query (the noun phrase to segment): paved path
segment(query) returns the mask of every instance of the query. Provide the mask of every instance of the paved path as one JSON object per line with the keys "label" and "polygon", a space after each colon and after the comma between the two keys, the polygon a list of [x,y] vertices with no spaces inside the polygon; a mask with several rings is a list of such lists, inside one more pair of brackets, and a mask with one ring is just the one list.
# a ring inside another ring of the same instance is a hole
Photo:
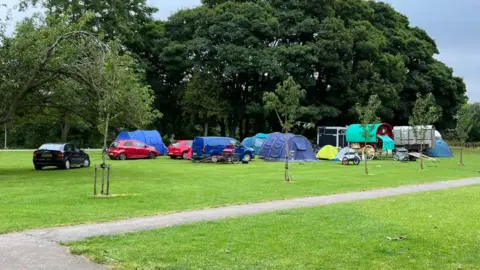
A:
{"label": "paved path", "polygon": [[268,202],[243,205],[237,205],[231,206],[148,217],[136,218],[110,222],[32,230],[11,234],[0,235],[0,269],[103,269],[101,266],[88,262],[83,258],[69,254],[66,249],[57,243],[75,241],[94,236],[109,235],[153,229],[201,221],[224,219],[230,217],[264,213],[297,208],[318,206],[339,203],[401,195],[406,194],[446,189],[450,188],[474,185],[480,185],[480,177],[461,180],[438,182],[415,185],[347,193]]}

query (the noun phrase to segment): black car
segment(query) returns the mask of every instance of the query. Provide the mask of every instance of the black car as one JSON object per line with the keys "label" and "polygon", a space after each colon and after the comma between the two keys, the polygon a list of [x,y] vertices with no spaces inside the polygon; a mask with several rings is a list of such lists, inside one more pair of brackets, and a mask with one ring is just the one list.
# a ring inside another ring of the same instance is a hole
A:
{"label": "black car", "polygon": [[81,150],[73,144],[57,143],[47,143],[39,147],[33,154],[33,163],[36,170],[41,170],[43,167],[52,166],[63,169],[69,169],[72,167],[90,167],[90,159],[88,154]]}

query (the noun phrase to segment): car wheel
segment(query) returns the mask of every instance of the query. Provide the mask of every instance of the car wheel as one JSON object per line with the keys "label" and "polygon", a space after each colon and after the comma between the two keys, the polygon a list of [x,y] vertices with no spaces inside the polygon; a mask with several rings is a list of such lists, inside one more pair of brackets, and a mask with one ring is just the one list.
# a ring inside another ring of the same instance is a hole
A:
{"label": "car wheel", "polygon": [[44,168],[42,166],[36,165],[35,166],[35,170],[41,170]]}
{"label": "car wheel", "polygon": [[220,158],[216,155],[214,155],[211,157],[211,160],[213,163],[217,163],[219,159]]}
{"label": "car wheel", "polygon": [[148,156],[149,159],[155,159],[156,157],[155,153],[151,152],[150,152]]}
{"label": "car wheel", "polygon": [[188,153],[186,152],[185,151],[182,155],[182,159],[187,160],[188,158]]}
{"label": "car wheel", "polygon": [[83,163],[82,167],[83,167],[87,168],[90,167],[90,160],[87,158],[86,158]]}
{"label": "car wheel", "polygon": [[68,160],[66,160],[63,167],[65,170],[69,170],[71,167],[70,161]]}
{"label": "car wheel", "polygon": [[127,160],[127,155],[125,153],[121,153],[123,154],[120,154],[119,159],[122,160]]}
{"label": "car wheel", "polygon": [[251,154],[249,153],[245,154],[245,155],[243,160],[246,161],[250,161],[252,158]]}

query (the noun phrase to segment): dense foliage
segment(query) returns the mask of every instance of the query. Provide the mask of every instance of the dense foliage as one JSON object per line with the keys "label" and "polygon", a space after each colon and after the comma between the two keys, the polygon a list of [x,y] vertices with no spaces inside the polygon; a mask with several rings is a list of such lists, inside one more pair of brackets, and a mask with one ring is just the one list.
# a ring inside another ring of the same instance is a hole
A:
{"label": "dense foliage", "polygon": [[[387,4],[373,1],[347,0],[204,0],[202,5],[196,8],[178,11],[165,21],[154,20],[151,16],[155,9],[148,7],[145,0],[117,1],[107,9],[94,3],[103,1],[32,0],[23,2],[43,4],[51,15],[60,16],[69,10],[77,14],[90,10],[98,16],[85,29],[95,31],[107,39],[117,39],[135,56],[139,66],[145,69],[147,82],[155,93],[155,107],[164,114],[151,126],[158,129],[164,135],[187,138],[206,133],[231,136],[241,138],[255,133],[281,130],[276,114],[265,111],[262,101],[265,92],[273,92],[277,84],[291,76],[307,93],[301,105],[308,108],[298,121],[313,122],[319,125],[346,125],[359,121],[355,111],[355,103],[366,104],[371,95],[377,95],[382,105],[377,115],[384,121],[396,125],[407,125],[418,94],[423,95],[432,93],[441,115],[435,126],[441,130],[453,129],[456,124],[455,116],[466,100],[466,87],[462,79],[454,76],[452,69],[433,57],[439,52],[433,39],[422,29],[410,26],[408,19]],[[82,124],[68,138],[78,134],[83,138],[93,133]],[[293,132],[315,132],[298,128]],[[75,21],[78,17],[71,15],[69,19]],[[59,135],[61,131],[51,131]]]}
{"label": "dense foliage", "polygon": [[237,137],[279,129],[274,113],[266,117],[261,101],[264,92],[274,90],[277,83],[291,76],[308,92],[304,105],[312,108],[311,113],[302,119],[325,125],[346,125],[358,121],[353,108],[356,103],[365,104],[372,94],[377,94],[383,105],[379,114],[382,120],[397,125],[407,124],[418,94],[433,93],[441,114],[437,127],[442,130],[455,127],[454,115],[465,101],[465,85],[461,79],[453,76],[451,69],[433,57],[438,51],[435,43],[423,30],[409,25],[408,19],[386,4],[372,1],[345,0],[287,1],[210,1],[197,8],[178,12],[164,22],[157,22],[151,33],[156,33],[157,44],[152,51],[156,73],[150,74],[150,80],[156,84],[157,102],[166,116],[159,125],[161,131],[189,136],[180,124],[172,125],[189,119],[182,120],[181,108],[177,104],[182,98],[188,79],[197,69],[207,70],[216,77],[222,92],[220,99],[228,104],[225,117],[214,119],[210,126],[227,125],[227,133]]}

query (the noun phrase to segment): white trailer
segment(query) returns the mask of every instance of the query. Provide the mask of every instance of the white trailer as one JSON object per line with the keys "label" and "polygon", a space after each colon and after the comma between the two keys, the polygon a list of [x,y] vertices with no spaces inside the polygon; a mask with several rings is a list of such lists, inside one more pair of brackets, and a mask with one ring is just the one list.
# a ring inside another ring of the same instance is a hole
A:
{"label": "white trailer", "polygon": [[[422,144],[423,144],[423,150],[427,150],[436,147],[436,131],[434,126],[430,125],[428,126],[422,126],[424,127],[417,126],[417,128],[424,130],[419,132],[419,137],[415,136],[414,129],[412,126],[397,126],[393,129],[395,145],[398,148],[403,147],[410,151],[414,151],[419,152]],[[423,131],[424,133],[423,141],[421,138]]]}

